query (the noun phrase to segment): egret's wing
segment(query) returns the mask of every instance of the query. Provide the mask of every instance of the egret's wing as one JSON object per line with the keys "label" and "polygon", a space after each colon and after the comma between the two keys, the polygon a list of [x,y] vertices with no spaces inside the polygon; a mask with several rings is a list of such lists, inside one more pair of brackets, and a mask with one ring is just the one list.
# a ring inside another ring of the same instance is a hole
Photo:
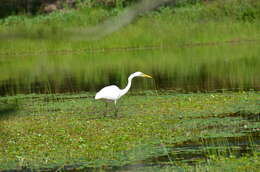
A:
{"label": "egret's wing", "polygon": [[109,86],[107,86],[103,88],[96,94],[95,99],[102,99],[117,100],[119,98],[120,94],[120,90],[117,86],[113,85]]}

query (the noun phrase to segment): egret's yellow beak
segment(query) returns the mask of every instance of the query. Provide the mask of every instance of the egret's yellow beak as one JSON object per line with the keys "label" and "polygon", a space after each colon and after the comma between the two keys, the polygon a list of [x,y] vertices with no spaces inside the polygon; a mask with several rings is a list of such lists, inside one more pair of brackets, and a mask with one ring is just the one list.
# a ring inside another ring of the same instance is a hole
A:
{"label": "egret's yellow beak", "polygon": [[152,78],[151,76],[144,74],[143,73],[143,77]]}

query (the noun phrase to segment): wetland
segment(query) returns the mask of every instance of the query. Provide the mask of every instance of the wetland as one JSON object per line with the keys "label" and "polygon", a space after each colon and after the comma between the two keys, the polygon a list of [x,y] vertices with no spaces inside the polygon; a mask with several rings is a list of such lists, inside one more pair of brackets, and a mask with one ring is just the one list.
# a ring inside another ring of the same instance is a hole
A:
{"label": "wetland", "polygon": [[[91,40],[85,32],[78,31],[101,22],[112,16],[117,15],[120,11],[110,11],[104,8],[95,8],[83,7],[65,12],[59,12],[31,17],[21,16],[11,16],[0,20],[0,130],[0,171],[151,171],[259,171],[260,163],[260,57],[260,21],[257,9],[250,11],[253,6],[227,6],[216,5],[219,0],[212,3],[185,5],[172,8],[164,7],[139,17],[132,23],[114,32],[99,39]],[[152,81],[138,78],[133,80],[131,90],[118,101],[119,108],[118,117],[113,116],[113,105],[109,106],[109,114],[104,117],[105,103],[94,99],[95,93],[106,85],[114,84],[122,88],[126,87],[128,75],[136,71],[141,71],[152,76]]]}

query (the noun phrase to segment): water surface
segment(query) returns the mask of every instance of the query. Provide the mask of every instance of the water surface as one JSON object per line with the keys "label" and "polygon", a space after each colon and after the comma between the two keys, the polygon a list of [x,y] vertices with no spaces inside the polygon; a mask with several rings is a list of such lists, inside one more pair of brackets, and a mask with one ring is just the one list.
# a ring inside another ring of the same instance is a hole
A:
{"label": "water surface", "polygon": [[1,54],[0,59],[1,76],[0,77],[0,95],[23,93],[54,93],[67,92],[96,91],[106,85],[115,84],[121,87],[125,87],[128,75],[136,71],[141,71],[153,76],[155,80],[139,79],[135,79],[132,89],[168,89],[188,92],[205,91],[209,91],[221,89],[236,90],[248,90],[252,89],[256,90],[260,90],[260,46],[254,43],[236,44],[225,44],[194,46],[183,46],[163,48],[154,48],[126,49],[122,48],[73,51],[65,50],[64,51],[34,52],[27,51],[10,54]]}

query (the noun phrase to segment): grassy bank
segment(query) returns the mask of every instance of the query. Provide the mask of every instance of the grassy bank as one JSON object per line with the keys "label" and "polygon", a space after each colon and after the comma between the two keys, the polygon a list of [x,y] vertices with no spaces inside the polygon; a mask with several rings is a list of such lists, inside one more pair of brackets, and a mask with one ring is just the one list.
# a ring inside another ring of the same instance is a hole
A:
{"label": "grassy bank", "polygon": [[[104,103],[93,101],[93,94],[61,95],[19,95],[12,97],[2,97],[1,102],[11,103],[17,100],[19,108],[9,113],[1,113],[0,126],[1,135],[0,140],[0,169],[25,168],[62,167],[68,165],[74,165],[84,167],[121,167],[125,165],[138,163],[149,164],[149,159],[169,155],[167,164],[189,169],[195,167],[203,169],[212,164],[223,164],[224,168],[236,168],[256,169],[259,164],[255,163],[241,167],[240,160],[248,164],[251,160],[259,162],[259,149],[258,142],[254,142],[254,137],[259,138],[259,92],[234,93],[190,94],[173,94],[169,92],[149,92],[132,93],[132,96],[125,97],[120,103],[120,111],[118,119],[113,117],[113,110],[112,106],[108,117],[103,117]],[[184,146],[201,144],[201,154],[207,159],[196,157],[183,161],[176,158],[182,156],[180,152],[188,153]],[[232,155],[236,156],[239,149],[239,137],[246,137],[243,143],[248,142],[248,146],[253,146],[251,152],[239,155],[242,159],[234,159]],[[229,145],[229,138],[235,137],[233,143]],[[247,136],[252,132],[258,132],[255,136]],[[233,162],[234,166],[230,167],[228,162]],[[252,155],[249,159],[245,158],[248,155]],[[193,165],[185,162],[191,161]],[[156,164],[156,160],[150,162]],[[157,160],[158,164],[163,163]],[[223,139],[213,141],[219,138]]]}

